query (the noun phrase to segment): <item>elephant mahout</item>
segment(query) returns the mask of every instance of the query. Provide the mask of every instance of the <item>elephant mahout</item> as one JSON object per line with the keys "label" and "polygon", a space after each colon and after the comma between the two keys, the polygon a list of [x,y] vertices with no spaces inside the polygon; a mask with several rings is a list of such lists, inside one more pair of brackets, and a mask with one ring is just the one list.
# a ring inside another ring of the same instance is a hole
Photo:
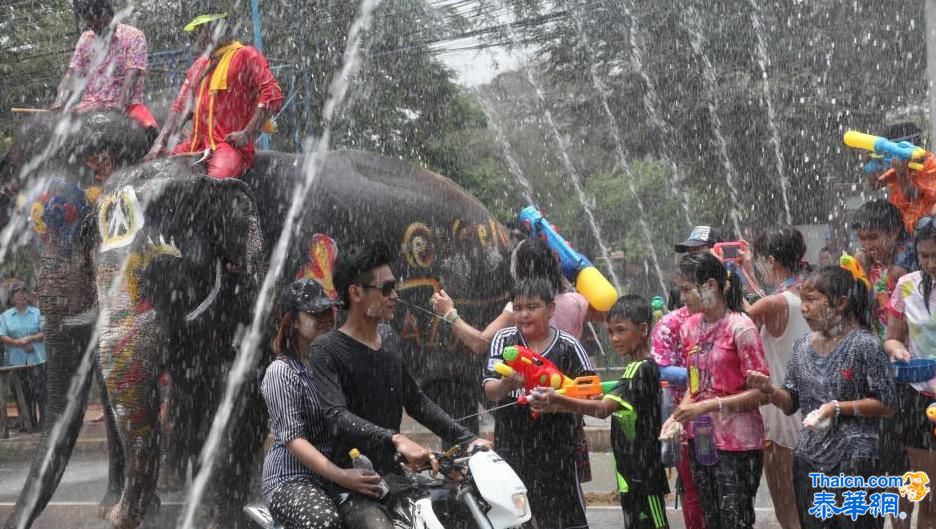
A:
{"label": "elephant mahout", "polygon": [[[167,369],[172,381],[170,413],[174,420],[172,449],[191,456],[200,449],[220,397],[239,341],[250,322],[259,287],[267,270],[270,250],[279,236],[298,181],[304,174],[302,156],[263,151],[243,180],[214,180],[202,175],[189,158],[164,159],[128,167],[111,175],[99,196],[85,192],[92,209],[85,214],[74,247],[84,256],[78,265],[60,271],[56,280],[82,290],[85,300],[97,300],[101,311],[97,359],[106,387],[120,448],[111,458],[116,475],[110,489],[121,494],[106,518],[116,527],[135,527],[154,501],[160,449],[158,375]],[[319,158],[317,177],[304,201],[283,273],[283,283],[295,277],[315,277],[331,290],[331,266],[337,253],[350,245],[378,239],[400,249],[395,271],[402,281],[400,295],[407,305],[425,306],[433,290],[443,286],[457,301],[464,318],[482,324],[498,314],[509,291],[506,232],[478,201],[447,179],[405,161],[357,151],[332,151]],[[470,357],[440,320],[418,310],[399,310],[395,323],[414,373],[430,387],[454,416],[476,409],[481,359]],[[238,526],[258,447],[266,432],[263,404],[258,391],[258,379],[269,357],[254,367],[229,427],[207,512],[217,525]],[[70,447],[54,459],[55,475],[39,484],[33,471],[7,527],[25,519],[29,524],[39,512],[26,506],[25,491],[37,486],[47,502],[67,462]],[[76,338],[59,348],[49,342],[50,363],[55,354],[68,358],[57,391],[65,393],[84,348]],[[89,307],[68,311],[71,316],[83,314]],[[67,393],[49,398],[68,402]],[[35,233],[43,227],[31,221]]]}

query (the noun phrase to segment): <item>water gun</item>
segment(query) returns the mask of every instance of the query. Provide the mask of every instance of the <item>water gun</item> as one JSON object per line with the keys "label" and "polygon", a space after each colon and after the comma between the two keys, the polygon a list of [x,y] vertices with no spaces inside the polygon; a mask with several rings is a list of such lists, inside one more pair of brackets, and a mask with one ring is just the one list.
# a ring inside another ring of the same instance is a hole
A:
{"label": "water gun", "polygon": [[[518,345],[505,348],[503,355],[505,362],[494,364],[494,371],[504,377],[512,376],[516,371],[524,375],[524,394],[517,399],[517,403],[521,405],[528,405],[528,394],[537,387],[551,387],[558,393],[574,398],[589,399],[606,393],[617,385],[617,381],[602,382],[598,376],[591,375],[578,377],[574,379],[567,377],[553,364],[547,359],[526,347]],[[531,414],[534,418],[538,417],[539,413],[534,410]]]}
{"label": "water gun", "polygon": [[914,170],[923,170],[923,164],[918,162],[928,154],[926,150],[906,141],[895,142],[882,137],[870,135],[850,130],[844,134],[843,141],[848,147],[865,150],[871,152],[872,160],[865,164],[865,172],[872,172],[882,167],[889,168],[891,159],[896,158],[909,162],[908,167]]}
{"label": "water gun", "polygon": [[664,299],[660,296],[654,296],[651,300],[651,305],[653,321],[655,323],[659,321],[666,313],[666,304]]}
{"label": "water gun", "polygon": [[[502,354],[505,363],[495,365],[495,371],[504,376],[510,376],[517,371],[524,376],[524,390],[529,391],[537,387],[551,387],[557,390],[571,383],[572,379],[566,376],[550,361],[527,347],[520,345],[506,347]],[[505,375],[506,370],[497,366],[502,366],[511,368],[510,373]]]}
{"label": "water gun", "polygon": [[609,310],[619,296],[616,289],[586,257],[572,248],[570,244],[561,236],[536,207],[531,205],[523,209],[520,213],[518,219],[521,224],[525,226],[532,236],[542,238],[559,258],[563,273],[567,279],[575,283],[576,290],[583,295],[596,310],[603,312]]}
{"label": "water gun", "polygon": [[[565,376],[565,385],[555,390],[556,394],[565,395],[572,398],[589,399],[606,394],[616,387],[619,381],[601,381],[597,375],[588,375],[570,379]],[[537,385],[530,386],[525,380],[525,393],[516,399],[517,404],[524,406],[529,403],[529,394]],[[499,363],[494,366],[495,371],[505,377],[512,376],[514,372],[513,368],[504,363]],[[539,410],[532,410],[531,415],[534,419],[540,416]]]}
{"label": "water gun", "polygon": [[844,251],[839,261],[840,267],[850,272],[856,281],[857,280],[863,282],[867,289],[871,290],[871,284],[859,261],[854,257],[845,252]]}

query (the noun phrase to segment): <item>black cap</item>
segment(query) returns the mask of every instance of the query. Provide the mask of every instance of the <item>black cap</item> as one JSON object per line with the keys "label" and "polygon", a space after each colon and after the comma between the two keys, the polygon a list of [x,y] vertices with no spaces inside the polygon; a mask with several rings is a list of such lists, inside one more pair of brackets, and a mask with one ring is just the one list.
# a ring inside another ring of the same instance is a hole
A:
{"label": "black cap", "polygon": [[724,242],[721,233],[716,229],[709,226],[695,226],[687,240],[675,245],[675,250],[678,254],[687,252],[691,249],[704,246],[711,247],[720,242]]}
{"label": "black cap", "polygon": [[339,304],[338,302],[329,298],[320,284],[314,280],[310,279],[301,279],[293,282],[284,290],[280,297],[280,307],[283,311],[298,310],[313,314],[323,312]]}

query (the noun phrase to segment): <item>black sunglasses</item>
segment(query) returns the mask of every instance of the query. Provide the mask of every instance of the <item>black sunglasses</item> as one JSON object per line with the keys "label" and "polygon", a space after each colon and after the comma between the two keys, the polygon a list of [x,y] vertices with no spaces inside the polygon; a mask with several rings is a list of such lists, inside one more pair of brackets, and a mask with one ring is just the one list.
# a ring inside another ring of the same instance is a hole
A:
{"label": "black sunglasses", "polygon": [[386,282],[382,285],[358,285],[362,288],[367,289],[379,289],[380,293],[385,297],[389,297],[398,287],[398,281],[392,280]]}
{"label": "black sunglasses", "polygon": [[914,231],[918,233],[925,230],[929,230],[936,231],[936,217],[932,216],[924,216],[917,221]]}

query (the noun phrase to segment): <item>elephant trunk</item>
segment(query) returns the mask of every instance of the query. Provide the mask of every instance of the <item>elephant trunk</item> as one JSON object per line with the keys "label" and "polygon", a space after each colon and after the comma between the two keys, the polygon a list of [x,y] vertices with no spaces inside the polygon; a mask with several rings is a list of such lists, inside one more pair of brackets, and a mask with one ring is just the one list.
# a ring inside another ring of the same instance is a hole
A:
{"label": "elephant trunk", "polygon": [[81,429],[91,380],[90,369],[84,372],[84,377],[76,380],[81,362],[89,344],[92,330],[88,327],[71,327],[67,325],[67,314],[75,312],[74,301],[93,299],[89,294],[76,291],[92,284],[90,278],[83,286],[80,278],[87,275],[83,265],[49,258],[39,259],[37,270],[39,306],[43,307],[46,319],[45,343],[48,356],[46,367],[47,377],[47,397],[42,438],[32,463],[26,483],[17,501],[13,512],[4,525],[5,529],[28,528],[49,502],[62,476]]}
{"label": "elephant trunk", "polygon": [[98,344],[100,368],[126,459],[125,482],[121,497],[106,517],[115,528],[128,529],[138,526],[155,496],[159,457],[159,420],[158,375],[160,361],[157,315],[149,300],[134,299],[125,279],[115,296],[110,297],[111,275],[98,273],[98,293],[105,319]]}

